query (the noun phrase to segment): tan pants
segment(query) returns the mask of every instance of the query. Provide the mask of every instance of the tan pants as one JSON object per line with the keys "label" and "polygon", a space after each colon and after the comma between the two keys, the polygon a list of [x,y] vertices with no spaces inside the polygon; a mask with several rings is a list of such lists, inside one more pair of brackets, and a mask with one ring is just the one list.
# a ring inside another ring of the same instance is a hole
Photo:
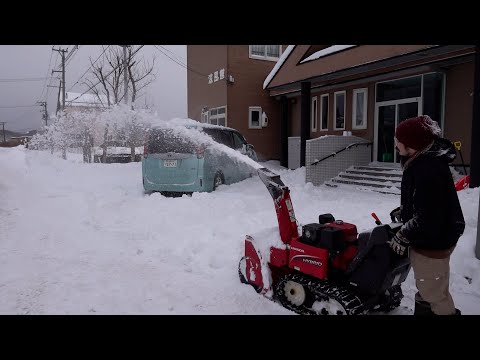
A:
{"label": "tan pants", "polygon": [[430,304],[432,312],[437,315],[453,315],[456,311],[452,297],[449,291],[449,275],[450,271],[449,266],[450,256],[443,259],[438,259],[427,257],[410,248],[410,260],[416,282],[418,292],[415,297],[415,301],[425,301]]}

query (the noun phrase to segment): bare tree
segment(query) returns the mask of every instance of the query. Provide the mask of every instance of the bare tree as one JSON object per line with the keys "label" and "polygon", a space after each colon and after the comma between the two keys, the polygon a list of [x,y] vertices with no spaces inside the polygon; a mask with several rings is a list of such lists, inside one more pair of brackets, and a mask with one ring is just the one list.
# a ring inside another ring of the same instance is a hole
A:
{"label": "bare tree", "polygon": [[[92,79],[87,79],[84,83],[89,86],[102,104],[109,107],[113,104],[118,104],[124,100],[124,62],[123,51],[121,47],[111,46],[105,52],[105,56],[96,63],[90,58]],[[150,84],[155,80],[154,66],[155,62],[155,55],[151,61],[146,61],[143,57],[139,60],[136,56],[137,51],[131,46],[127,48],[127,66],[128,76],[127,85],[130,91],[131,96],[130,100],[133,105],[136,99],[141,95],[141,90]]]}
{"label": "bare tree", "polygon": [[155,60],[155,55],[152,59],[151,64],[143,58],[140,60],[135,60],[131,55],[132,48],[130,46],[129,51],[128,78],[129,78],[129,87],[131,86],[132,92],[131,103],[134,104],[141,90],[150,84],[155,80],[155,75],[153,72]]}

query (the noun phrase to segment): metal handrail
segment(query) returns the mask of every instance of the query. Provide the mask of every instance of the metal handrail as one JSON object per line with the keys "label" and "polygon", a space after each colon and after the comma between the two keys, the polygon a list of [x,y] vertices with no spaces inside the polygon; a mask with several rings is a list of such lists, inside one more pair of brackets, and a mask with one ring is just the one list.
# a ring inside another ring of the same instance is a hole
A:
{"label": "metal handrail", "polygon": [[357,143],[353,143],[348,145],[342,149],[331,154],[321,159],[316,161],[309,165],[311,166],[315,165],[329,158],[337,155],[337,154],[342,152],[354,146],[364,145],[368,146],[373,144],[373,142],[361,142]]}

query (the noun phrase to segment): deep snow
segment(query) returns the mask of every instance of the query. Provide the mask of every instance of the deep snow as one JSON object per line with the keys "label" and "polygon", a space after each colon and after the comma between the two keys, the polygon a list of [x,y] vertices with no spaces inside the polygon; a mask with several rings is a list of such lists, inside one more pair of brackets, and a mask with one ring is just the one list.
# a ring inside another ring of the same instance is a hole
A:
{"label": "deep snow", "polygon": [[[294,314],[279,305],[255,293],[252,288],[239,282],[237,270],[238,262],[242,256],[245,235],[278,228],[272,198],[257,176],[233,185],[221,186],[215,193],[197,193],[179,198],[166,198],[159,194],[143,195],[140,163],[116,164],[84,164],[80,155],[68,154],[68,160],[62,160],[59,154],[16,148],[0,148],[0,299],[0,314]],[[280,174],[284,183],[290,187],[293,205],[300,225],[317,221],[320,213],[331,213],[337,218],[357,225],[359,232],[375,226],[371,213],[375,211],[382,221],[388,221],[388,213],[399,204],[399,196],[305,184],[305,169],[289,170],[280,167],[276,161],[261,164]],[[479,188],[462,190],[459,194],[467,225],[465,233],[452,257],[451,289],[456,305],[465,314],[480,314],[480,262],[474,256],[478,210]],[[402,287],[405,295],[402,306],[391,314],[411,314],[413,309],[414,281],[411,273]]]}

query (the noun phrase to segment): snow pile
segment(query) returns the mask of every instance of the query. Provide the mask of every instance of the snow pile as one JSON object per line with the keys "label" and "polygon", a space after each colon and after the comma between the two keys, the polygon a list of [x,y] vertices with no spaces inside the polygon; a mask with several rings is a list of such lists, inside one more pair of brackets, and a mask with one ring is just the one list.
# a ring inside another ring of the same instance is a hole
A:
{"label": "snow pile", "polygon": [[[261,180],[256,176],[230,186],[222,185],[214,193],[196,193],[178,198],[168,198],[159,194],[143,195],[141,163],[113,164],[82,163],[82,154],[70,154],[66,161],[47,151],[35,151],[18,148],[0,148],[0,274],[0,314],[294,314],[278,304],[256,293],[252,287],[239,283],[238,264],[244,253],[245,235],[251,235],[267,244],[279,241],[277,220],[273,200]],[[292,202],[299,225],[318,222],[318,214],[331,213],[337,218],[356,225],[359,233],[375,226],[371,213],[375,212],[383,223],[389,221],[389,212],[399,205],[399,196],[311,185],[305,182],[305,168],[291,170],[280,167],[277,162],[260,163],[278,174],[291,191]],[[451,291],[457,307],[465,314],[480,314],[480,261],[473,255],[476,241],[480,188],[458,192],[466,222],[465,232],[452,256],[451,267]],[[412,314],[415,288],[412,272],[401,286],[405,296],[400,307],[391,314]]]}

